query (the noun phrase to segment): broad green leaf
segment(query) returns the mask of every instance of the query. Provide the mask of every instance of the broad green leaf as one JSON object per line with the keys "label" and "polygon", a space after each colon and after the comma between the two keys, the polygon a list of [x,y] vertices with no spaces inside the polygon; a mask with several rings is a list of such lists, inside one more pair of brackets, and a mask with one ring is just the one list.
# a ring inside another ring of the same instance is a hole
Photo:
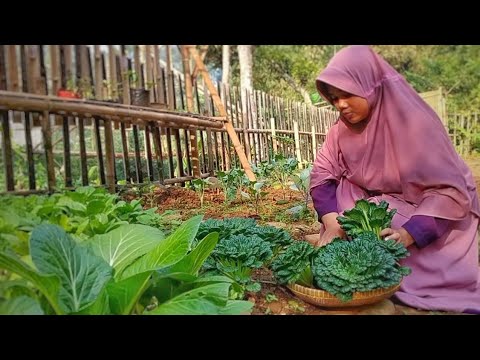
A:
{"label": "broad green leaf", "polygon": [[147,284],[151,274],[150,272],[144,272],[117,282],[110,282],[107,286],[107,292],[109,296],[110,309],[113,314],[125,315],[130,314],[136,303],[142,294]]}
{"label": "broad green leaf", "polygon": [[60,280],[59,302],[62,309],[67,313],[78,312],[96,300],[103,287],[111,277],[112,269],[103,259],[93,254],[90,249],[78,245],[59,226],[43,224],[35,228],[31,234],[30,245],[32,259],[39,272],[46,275],[57,275]]}
{"label": "broad green leaf", "polygon": [[196,275],[204,262],[213,250],[217,244],[219,236],[217,232],[209,233],[203,240],[201,240],[198,244],[191,252],[178,262],[172,266],[169,270],[173,272],[185,272],[191,274]]}
{"label": "broad green leaf", "polygon": [[26,296],[22,296],[0,302],[0,315],[43,315],[44,313],[39,304],[36,300]]}
{"label": "broad green leaf", "polygon": [[105,204],[103,201],[99,200],[92,200],[87,204],[86,213],[88,215],[93,215],[97,214],[101,212],[105,209]]}
{"label": "broad green leaf", "polygon": [[180,260],[185,256],[189,249],[190,244],[194,239],[203,216],[199,215],[192,218],[185,222],[172,234],[158,244],[155,248],[126,268],[124,272],[120,275],[121,279],[124,279],[143,272],[157,270],[174,264]]}
{"label": "broad green leaf", "polygon": [[254,304],[253,303],[249,301],[237,300],[228,300],[226,306],[219,309],[219,314],[224,315],[247,315],[251,313]]}
{"label": "broad green leaf", "polygon": [[73,314],[78,315],[107,315],[111,314],[109,301],[109,297],[107,291],[107,287],[104,287],[94,302],[82,310]]}
{"label": "broad green leaf", "polygon": [[86,206],[80,202],[74,201],[70,198],[66,196],[62,196],[56,205],[57,207],[64,206],[70,209],[70,210],[79,212],[84,213],[86,212]]}
{"label": "broad green leaf", "polygon": [[115,278],[118,278],[122,271],[134,261],[154,248],[165,238],[163,232],[155,228],[143,225],[134,224],[130,225],[123,225],[116,229],[104,234],[94,236],[89,243],[95,254],[103,258],[115,271]]}
{"label": "broad green leaf", "polygon": [[5,223],[9,225],[12,228],[16,228],[20,225],[21,221],[21,219],[19,215],[14,211],[8,211],[4,209],[3,209],[1,210],[0,211],[0,218],[4,219]]}
{"label": "broad green leaf", "polygon": [[145,314],[158,315],[208,315],[219,314],[221,307],[226,305],[228,298],[228,292],[230,287],[230,283],[217,283],[196,288],[187,292],[181,294],[160,305],[155,309],[149,312],[145,312]]}
{"label": "broad green leaf", "polygon": [[59,279],[55,276],[47,276],[38,274],[35,270],[29,267],[29,266],[12,255],[4,253],[0,253],[0,268],[8,270],[20,276],[34,284],[46,298],[57,314],[64,314],[58,302],[58,293],[60,285]]}

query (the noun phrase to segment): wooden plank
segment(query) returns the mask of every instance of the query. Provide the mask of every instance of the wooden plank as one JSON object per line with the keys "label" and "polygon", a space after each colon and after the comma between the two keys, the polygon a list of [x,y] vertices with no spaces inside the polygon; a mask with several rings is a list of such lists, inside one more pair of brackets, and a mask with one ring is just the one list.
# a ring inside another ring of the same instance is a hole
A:
{"label": "wooden plank", "polygon": [[131,84],[133,88],[139,88],[142,75],[141,74],[142,69],[140,59],[140,45],[135,45],[134,50],[134,71],[137,77],[137,83],[135,84]]}
{"label": "wooden plank", "polygon": [[65,76],[65,89],[68,88],[69,83],[73,85],[74,79],[72,65],[73,65],[72,56],[72,45],[63,45],[64,51],[64,56]]}
{"label": "wooden plank", "polygon": [[42,126],[43,144],[45,153],[47,174],[48,189],[49,193],[53,193],[55,190],[55,173],[53,152],[52,137],[51,127],[49,115],[48,111],[44,111],[40,121],[41,121]]}
{"label": "wooden plank", "polygon": [[[252,100],[250,91],[246,90],[247,115],[248,123],[248,129],[254,129],[252,115]],[[257,148],[256,144],[255,133],[251,132],[249,134],[249,139],[251,150],[252,158],[251,162],[252,162],[257,165]]]}
{"label": "wooden plank", "polygon": [[110,84],[112,91],[112,98],[115,102],[119,100],[118,87],[116,70],[115,51],[113,45],[108,45],[108,54],[109,68],[108,81]]}
{"label": "wooden plank", "polygon": [[162,184],[164,181],[163,158],[161,140],[160,129],[154,125],[152,125],[154,149],[155,151],[157,163],[157,167],[159,175],[159,180]]}
{"label": "wooden plank", "polygon": [[275,119],[276,118],[272,117],[270,119],[270,125],[272,140],[272,145],[274,153],[275,154],[277,154],[278,149],[277,149],[276,130],[275,123]]}
{"label": "wooden plank", "polygon": [[[183,163],[183,159],[181,145],[181,141],[180,136],[179,129],[173,129],[173,134],[175,138],[176,149],[177,165],[177,173],[179,177],[183,177],[185,174],[184,175]],[[175,89],[175,83],[173,75],[173,71],[172,73],[172,88]],[[175,91],[173,91],[173,94],[174,104],[176,104]],[[176,110],[176,105],[175,108]]]}
{"label": "wooden plank", "polygon": [[[181,46],[181,51],[185,82],[185,93],[186,99],[187,111],[191,113],[194,111],[193,88],[192,79],[190,69],[190,59],[188,49],[186,46]],[[187,154],[190,154],[189,159],[191,159],[191,174],[196,178],[200,178],[200,170],[198,149],[197,132],[194,128],[189,130],[190,151],[189,152],[187,146]]]}
{"label": "wooden plank", "polygon": [[40,94],[40,90],[38,84],[40,76],[40,63],[38,58],[38,54],[37,50],[36,45],[27,45],[26,47],[27,53],[27,57],[28,91],[35,94]]}
{"label": "wooden plank", "polygon": [[0,45],[0,90],[7,90],[7,66],[5,56],[5,51],[6,46],[4,45]]}
{"label": "wooden plank", "polygon": [[137,125],[133,125],[132,128],[133,135],[134,141],[135,157],[136,177],[136,182],[139,183],[143,183],[143,177],[141,161],[140,152],[138,129]]}
{"label": "wooden plank", "polygon": [[49,95],[48,88],[47,74],[46,70],[45,61],[44,50],[43,45],[39,45],[35,47],[38,49],[39,65],[39,76],[38,80],[39,92],[40,94]]}
{"label": "wooden plank", "polygon": [[14,180],[13,157],[12,144],[10,136],[10,128],[8,112],[6,111],[1,111],[0,115],[2,119],[2,130],[3,156],[3,160],[5,172],[5,187],[7,191],[14,191]]}
{"label": "wooden plank", "polygon": [[165,102],[165,93],[163,75],[162,70],[160,64],[160,60],[159,45],[153,45],[154,59],[154,70],[155,74],[154,74],[156,90],[156,96],[155,101],[161,105],[166,105]]}
{"label": "wooden plank", "polygon": [[12,91],[20,91],[20,87],[17,60],[16,49],[16,45],[5,45],[6,49],[7,71],[8,69],[7,78],[7,90]]}
{"label": "wooden plank", "polygon": [[105,142],[105,146],[106,168],[106,184],[108,189],[111,193],[115,193],[116,188],[115,173],[114,145],[113,138],[112,121],[104,119]]}
{"label": "wooden plank", "polygon": [[152,57],[152,49],[151,45],[145,45],[146,73],[146,90],[149,90],[149,100],[151,104],[155,101],[154,96],[155,82],[154,84]]}
{"label": "wooden plank", "polygon": [[[191,160],[189,154],[190,154],[189,147],[189,140],[188,129],[184,128],[186,129],[183,129],[184,138],[185,154],[187,165],[187,170],[189,175],[193,174],[192,173],[192,171]],[[181,110],[185,110],[185,102],[183,88],[183,83],[180,74],[178,74],[178,81],[180,93],[180,102]],[[184,173],[183,168],[183,164],[182,167],[182,173]],[[183,154],[182,157],[183,159]]]}
{"label": "wooden plank", "polygon": [[[236,161],[235,154],[232,155],[230,151],[231,147],[231,145],[230,138],[225,133],[226,141],[225,158],[226,164],[226,168],[229,169],[233,167],[236,167]],[[223,84],[223,89],[221,89],[219,85],[218,92],[218,94],[222,96],[220,99],[224,101],[223,102],[225,109],[227,109],[227,94],[225,86]],[[212,113],[214,112],[214,100],[212,94],[210,94],[209,97],[211,101]],[[205,86],[204,90],[204,94],[206,94],[208,90],[206,86]]]}
{"label": "wooden plank", "polygon": [[144,129],[145,149],[145,155],[147,167],[147,174],[150,182],[154,181],[154,175],[152,157],[151,147],[150,140],[150,126],[146,125]]}
{"label": "wooden plank", "polygon": [[70,141],[69,122],[67,117],[63,117],[63,124],[62,128],[63,140],[63,158],[64,174],[65,186],[70,187],[73,185],[72,180],[71,157],[70,150]]}
{"label": "wooden plank", "polygon": [[[201,131],[197,131],[197,143],[198,141],[198,137],[200,137],[201,147],[201,155],[201,163],[199,163],[199,168],[201,168],[202,172],[205,173],[206,171],[206,166],[205,168],[206,162],[205,149],[203,136],[203,132]],[[204,115],[204,111],[202,110],[200,100],[198,88],[198,82],[195,82],[194,87],[197,110],[198,113]]]}
{"label": "wooden plank", "polygon": [[125,45],[121,45],[121,54],[120,69],[121,73],[122,93],[122,100],[123,104],[130,104],[130,93],[129,88],[130,90],[129,82],[128,59],[126,53]]}
{"label": "wooden plank", "polygon": [[88,186],[89,184],[87,165],[87,161],[86,148],[85,140],[84,123],[85,123],[84,118],[77,118],[78,124],[79,141],[80,153],[81,176],[82,180],[82,185],[84,186]]}
{"label": "wooden plank", "polygon": [[168,99],[168,109],[173,110],[175,109],[174,90],[173,79],[172,62],[171,47],[170,45],[166,45],[166,71],[167,77]]}
{"label": "wooden plank", "polygon": [[95,73],[95,82],[94,80],[95,88],[95,99],[100,100],[104,99],[105,93],[104,91],[105,87],[103,86],[102,65],[102,58],[101,54],[100,47],[99,45],[94,45],[94,51]]}
{"label": "wooden plank", "polygon": [[28,168],[29,184],[29,190],[35,190],[36,188],[35,167],[34,163],[33,150],[31,132],[31,116],[29,112],[24,112],[24,123],[25,129],[24,127],[25,134],[26,148]]}
{"label": "wooden plank", "polygon": [[[248,95],[243,95],[243,91],[239,88],[239,96],[240,108],[242,111],[242,119],[243,131],[245,147],[246,156],[249,162],[252,162],[251,149],[251,142],[250,137],[247,131],[250,127],[249,124],[248,107],[248,103],[247,96]],[[246,90],[245,89],[245,94],[246,94]]]}
{"label": "wooden plank", "polygon": [[128,183],[132,181],[130,170],[128,146],[128,140],[126,132],[126,126],[124,122],[121,122],[120,126],[121,132],[122,150],[123,158],[122,156],[123,161],[123,165],[125,177]]}
{"label": "wooden plank", "polygon": [[95,139],[97,155],[98,163],[99,174],[101,182],[102,185],[106,184],[106,182],[104,164],[102,146],[100,131],[100,120],[97,116],[96,118],[95,116],[94,121]]}
{"label": "wooden plank", "polygon": [[[226,112],[229,119],[231,119],[231,113],[229,117],[228,114],[228,107],[229,99],[228,97],[229,93],[226,84],[222,84],[218,83],[218,90],[217,90],[221,100],[223,100],[223,105],[225,108],[225,112]],[[225,154],[226,156],[226,160],[229,165],[231,164],[233,167],[237,167],[237,158],[235,155],[235,153],[231,154],[230,150],[231,148],[230,139],[227,135],[226,139],[227,147]],[[204,94],[206,94],[208,90],[206,86],[205,86],[204,90]],[[210,98],[213,100],[212,96],[210,94]],[[216,106],[212,106],[213,109]]]}
{"label": "wooden plank", "polygon": [[60,63],[59,65],[60,59],[59,46],[57,45],[50,45],[50,49],[51,69],[52,91],[52,95],[57,95],[57,93],[61,86],[60,71]]}
{"label": "wooden plank", "polygon": [[166,135],[167,139],[167,155],[169,160],[170,178],[174,178],[175,176],[175,172],[173,160],[172,141],[172,130],[171,128],[167,128],[166,131],[167,131]]}
{"label": "wooden plank", "polygon": [[[213,145],[211,144],[215,150],[214,157],[214,165],[213,167],[216,171],[220,170],[220,160],[218,148],[218,138],[217,140],[218,133],[219,132],[215,131],[209,136],[213,136],[214,143]],[[214,115],[215,117],[215,111],[213,101],[210,97],[209,101],[210,105],[208,109],[208,115],[213,117]],[[213,148],[212,151],[213,153]]]}
{"label": "wooden plank", "polygon": [[214,166],[213,158],[212,145],[212,134],[211,129],[207,129],[206,131],[207,141],[208,162],[208,172],[212,174],[213,174]]}

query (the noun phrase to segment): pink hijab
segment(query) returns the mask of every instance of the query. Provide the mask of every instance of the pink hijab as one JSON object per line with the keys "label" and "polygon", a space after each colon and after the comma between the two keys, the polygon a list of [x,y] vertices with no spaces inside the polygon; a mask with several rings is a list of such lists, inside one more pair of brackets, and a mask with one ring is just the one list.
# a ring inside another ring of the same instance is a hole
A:
{"label": "pink hijab", "polygon": [[469,169],[456,152],[438,116],[423,100],[398,72],[368,46],[350,46],[339,51],[317,78],[317,88],[323,97],[329,102],[328,96],[323,91],[322,83],[326,83],[350,93],[367,99],[370,109],[368,124],[361,133],[356,133],[339,118],[329,132],[325,142],[317,155],[311,175],[311,189],[330,179],[340,180],[341,176],[367,190],[379,192],[401,198],[417,207],[414,215],[425,215],[448,219],[457,220],[464,218],[471,212],[480,216],[480,208],[472,175]]}

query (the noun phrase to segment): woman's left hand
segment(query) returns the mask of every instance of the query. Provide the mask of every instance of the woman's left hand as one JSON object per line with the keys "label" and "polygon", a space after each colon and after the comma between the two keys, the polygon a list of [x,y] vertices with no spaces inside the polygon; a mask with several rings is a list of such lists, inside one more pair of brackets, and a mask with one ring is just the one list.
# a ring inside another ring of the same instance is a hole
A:
{"label": "woman's left hand", "polygon": [[405,247],[407,247],[411,245],[415,242],[413,238],[404,228],[400,227],[399,229],[386,228],[384,229],[380,232],[380,236],[385,237],[384,241],[385,240],[393,239],[394,240],[398,243],[402,243]]}

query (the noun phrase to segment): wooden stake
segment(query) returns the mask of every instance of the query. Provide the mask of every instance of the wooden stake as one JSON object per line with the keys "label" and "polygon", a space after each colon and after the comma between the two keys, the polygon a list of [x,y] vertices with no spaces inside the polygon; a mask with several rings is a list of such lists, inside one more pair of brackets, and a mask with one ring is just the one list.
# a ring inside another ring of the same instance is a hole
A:
{"label": "wooden stake", "polygon": [[228,120],[223,124],[232,141],[245,173],[250,181],[256,181],[256,178],[247,159],[244,149],[240,142],[233,126],[228,118],[227,113],[219,97],[216,89],[210,77],[208,72],[195,47],[191,45],[187,45],[189,49],[190,53],[194,60],[204,80],[207,85],[209,91],[214,100],[216,106],[221,116],[225,116]]}

